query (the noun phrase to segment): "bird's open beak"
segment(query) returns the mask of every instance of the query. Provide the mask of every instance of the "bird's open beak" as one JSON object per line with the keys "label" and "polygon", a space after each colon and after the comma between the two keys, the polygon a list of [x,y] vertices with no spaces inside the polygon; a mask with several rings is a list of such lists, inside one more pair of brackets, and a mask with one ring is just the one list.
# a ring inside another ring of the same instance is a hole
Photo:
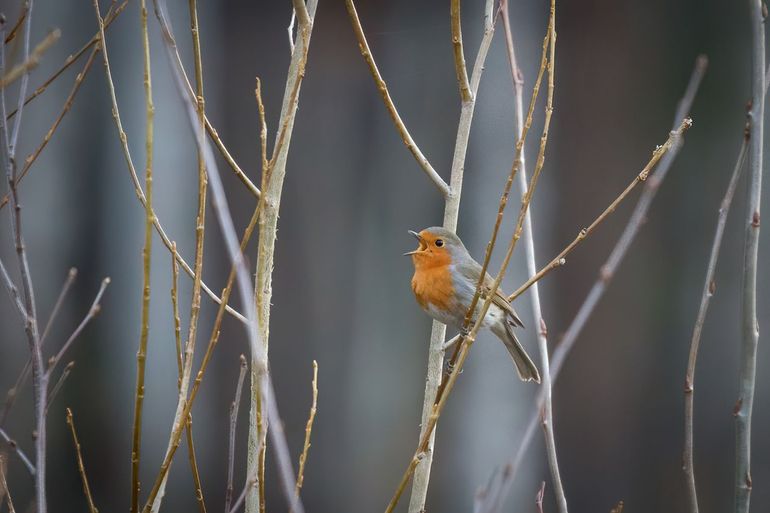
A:
{"label": "bird's open beak", "polygon": [[408,230],[408,233],[415,237],[420,245],[421,246],[412,251],[404,253],[403,256],[408,256],[412,255],[421,251],[424,245],[423,240],[419,233],[416,232],[412,230]]}

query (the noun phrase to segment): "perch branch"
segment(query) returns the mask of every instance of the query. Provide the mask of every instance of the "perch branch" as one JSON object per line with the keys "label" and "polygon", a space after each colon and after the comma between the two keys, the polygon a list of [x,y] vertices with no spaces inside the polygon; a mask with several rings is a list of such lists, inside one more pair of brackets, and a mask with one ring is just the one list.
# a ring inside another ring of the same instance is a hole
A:
{"label": "perch branch", "polygon": [[[462,190],[465,161],[469,141],[471,124],[475,110],[475,101],[489,48],[493,38],[496,19],[496,15],[493,11],[494,0],[488,0],[486,5],[483,36],[474,63],[470,83],[471,93],[469,101],[462,101],[450,175],[450,192],[445,198],[443,226],[452,231],[456,231]],[[444,360],[443,347],[446,330],[445,324],[434,321],[431,330],[428,361],[421,419],[421,427],[420,438],[426,433],[427,422],[438,396],[441,383]],[[409,507],[409,513],[415,513],[424,511],[431,471],[435,431],[431,429],[426,449],[419,460],[414,460],[414,477]]]}

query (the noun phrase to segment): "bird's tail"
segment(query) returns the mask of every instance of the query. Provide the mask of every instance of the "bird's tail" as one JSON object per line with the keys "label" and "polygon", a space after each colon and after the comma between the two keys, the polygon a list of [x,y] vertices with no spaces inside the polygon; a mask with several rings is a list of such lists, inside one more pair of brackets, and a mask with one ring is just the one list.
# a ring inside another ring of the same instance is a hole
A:
{"label": "bird's tail", "polygon": [[490,327],[493,332],[504,344],[511,356],[515,364],[520,379],[524,381],[533,381],[540,384],[540,376],[537,368],[513,332],[512,326],[510,326],[508,322],[504,321]]}

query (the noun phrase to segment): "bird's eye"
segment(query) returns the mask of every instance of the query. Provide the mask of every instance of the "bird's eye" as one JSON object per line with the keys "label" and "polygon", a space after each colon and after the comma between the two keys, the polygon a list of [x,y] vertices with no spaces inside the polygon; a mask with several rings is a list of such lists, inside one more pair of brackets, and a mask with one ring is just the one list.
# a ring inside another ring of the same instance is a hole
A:
{"label": "bird's eye", "polygon": [[442,247],[444,245],[444,241],[442,239],[438,239],[435,241],[435,245],[438,247]]}

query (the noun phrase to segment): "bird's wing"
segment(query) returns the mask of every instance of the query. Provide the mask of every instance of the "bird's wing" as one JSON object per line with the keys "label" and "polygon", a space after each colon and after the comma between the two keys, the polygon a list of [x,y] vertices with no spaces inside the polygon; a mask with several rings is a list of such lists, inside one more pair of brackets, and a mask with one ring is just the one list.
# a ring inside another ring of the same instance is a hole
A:
{"label": "bird's wing", "polygon": [[[491,302],[507,313],[511,321],[515,326],[524,327],[523,323],[503,292],[498,288]],[[474,284],[478,283],[479,276],[482,270],[481,265],[474,260],[470,259],[470,261],[461,266],[458,266],[458,270],[467,278],[471,280]],[[484,290],[482,290],[482,298],[486,298],[494,283],[494,279],[486,272],[484,283]]]}

